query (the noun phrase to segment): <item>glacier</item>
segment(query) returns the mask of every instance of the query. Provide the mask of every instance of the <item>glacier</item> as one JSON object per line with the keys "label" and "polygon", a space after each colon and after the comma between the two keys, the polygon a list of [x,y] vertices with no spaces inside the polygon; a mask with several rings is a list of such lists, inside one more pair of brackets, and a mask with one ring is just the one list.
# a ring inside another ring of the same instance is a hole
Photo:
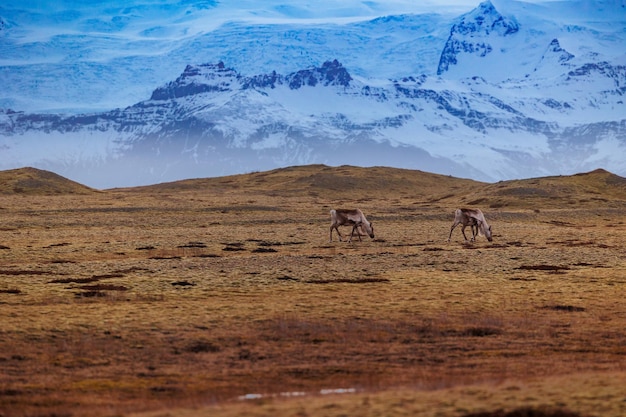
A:
{"label": "glacier", "polygon": [[[0,36],[11,41],[1,43],[0,76],[5,88],[0,99],[0,170],[28,166],[48,169],[96,188],[142,185],[187,178],[225,175],[310,163],[396,166],[488,181],[574,173],[601,168],[626,176],[626,17],[624,2],[514,2],[492,0],[470,6],[460,3],[438,12],[434,6],[407,14],[403,2],[346,2],[346,8],[310,9],[303,3],[273,3],[261,13],[252,6],[240,9],[201,31],[198,15],[216,16],[221,5],[213,1],[193,3],[194,10],[175,8],[166,26],[162,18],[163,2],[156,9],[141,2],[127,9],[126,20],[103,15],[94,23],[61,14],[48,18],[101,26],[99,37],[114,37],[116,26],[139,30],[138,42],[146,42],[147,33],[159,47],[143,50],[143,56],[129,56],[123,51],[105,50],[106,59],[67,59],[72,37],[64,34],[65,45],[53,34],[34,34],[21,27],[4,6],[0,7]],[[81,38],[77,55],[96,54],[93,39]],[[44,60],[34,59],[37,49],[51,44],[58,41],[60,46]],[[79,70],[76,77],[63,76],[68,67]],[[403,13],[379,16],[393,6]],[[135,15],[152,15],[151,25]],[[98,89],[114,90],[104,95]]]}

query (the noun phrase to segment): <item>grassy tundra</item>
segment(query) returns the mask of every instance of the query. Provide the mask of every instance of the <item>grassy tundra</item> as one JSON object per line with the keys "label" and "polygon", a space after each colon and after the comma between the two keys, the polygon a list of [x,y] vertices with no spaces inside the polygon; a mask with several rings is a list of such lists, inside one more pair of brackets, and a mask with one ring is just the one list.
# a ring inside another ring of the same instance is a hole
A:
{"label": "grassy tundra", "polygon": [[[626,179],[604,172],[488,184],[414,171],[378,168],[308,166],[220,178],[191,180],[145,187],[95,191],[47,172],[28,169],[0,172],[0,383],[0,416],[406,416],[625,416],[626,408]],[[329,243],[330,208],[360,208],[376,226],[376,238]],[[446,243],[456,207],[480,207],[493,229],[493,242],[465,243],[458,227]]]}

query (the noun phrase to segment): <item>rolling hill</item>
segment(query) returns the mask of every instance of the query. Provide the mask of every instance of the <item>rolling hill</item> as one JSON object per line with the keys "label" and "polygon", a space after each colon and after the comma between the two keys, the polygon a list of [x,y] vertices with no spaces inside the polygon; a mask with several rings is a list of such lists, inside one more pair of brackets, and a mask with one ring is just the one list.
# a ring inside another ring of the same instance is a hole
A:
{"label": "rolling hill", "polygon": [[528,209],[539,207],[548,208],[560,208],[576,206],[593,207],[617,207],[626,203],[626,179],[602,169],[568,176],[555,176],[487,183],[421,171],[386,167],[363,168],[354,166],[331,167],[324,165],[307,165],[222,177],[184,180],[140,187],[122,189],[127,191],[147,193],[170,193],[174,191],[194,191],[200,193],[243,193],[288,196],[309,196],[334,200],[366,201],[372,198],[410,198],[418,205],[477,206],[495,209],[506,207]]}
{"label": "rolling hill", "polygon": [[150,186],[130,188],[131,190],[154,191],[190,190],[195,189],[208,192],[212,190],[229,190],[241,192],[269,193],[279,195],[306,195],[325,196],[329,198],[339,198],[366,199],[374,193],[378,196],[385,195],[399,195],[414,196],[427,195],[440,197],[456,190],[473,189],[487,184],[477,181],[430,173],[424,171],[383,167],[366,168],[351,166],[330,167],[325,165],[308,165],[275,169],[267,171],[204,179],[192,179],[159,184]]}
{"label": "rolling hill", "polygon": [[75,194],[86,194],[95,193],[96,190],[68,179],[55,173],[48,171],[29,167],[23,168],[0,171],[0,194],[46,195]]}
{"label": "rolling hill", "polygon": [[601,169],[590,172],[577,174],[569,176],[553,176],[521,180],[504,181],[488,185],[484,190],[482,196],[470,202],[470,204],[484,204],[490,207],[495,208],[510,206],[517,206],[525,208],[543,207],[562,208],[590,207],[595,206],[606,208],[621,206],[626,202],[626,179]]}
{"label": "rolling hill", "polygon": [[[365,168],[353,166],[330,167],[325,165],[304,165],[223,177],[190,179],[144,186],[105,190],[101,193],[164,194],[178,193],[235,195],[250,194],[289,197],[313,197],[319,200],[364,202],[376,198],[410,199],[417,206],[441,205],[446,206],[475,206],[490,209],[518,209],[593,207],[609,208],[622,207],[626,202],[626,179],[602,169],[568,176],[553,176],[488,183],[421,171],[386,167]],[[98,191],[51,172],[32,168],[22,168],[17,170],[0,171],[0,194],[45,195],[79,194],[84,195]]]}

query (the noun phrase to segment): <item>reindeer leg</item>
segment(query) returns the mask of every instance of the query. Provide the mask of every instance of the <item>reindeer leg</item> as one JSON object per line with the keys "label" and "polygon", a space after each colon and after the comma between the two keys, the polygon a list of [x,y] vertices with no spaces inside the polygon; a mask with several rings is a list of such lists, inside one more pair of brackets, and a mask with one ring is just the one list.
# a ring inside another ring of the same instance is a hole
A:
{"label": "reindeer leg", "polygon": [[[350,238],[348,241],[350,243],[354,234],[354,233],[357,228],[359,224],[360,223],[355,223],[351,231]],[[360,235],[359,233],[359,240],[361,240]]]}
{"label": "reindeer leg", "polygon": [[476,219],[473,219],[472,223],[470,223],[471,233],[472,231],[472,237],[471,241],[474,242],[476,241],[476,236],[480,235],[479,234],[479,230],[478,228],[480,224]]}
{"label": "reindeer leg", "polygon": [[466,236],[465,231],[464,231],[466,227],[465,223],[463,226],[462,224],[462,233],[464,237],[465,241],[469,241],[468,240]]}
{"label": "reindeer leg", "polygon": [[330,242],[332,242],[332,235],[333,229],[335,229],[337,233],[339,242],[340,241],[342,241],[342,236],[340,232],[339,231],[338,226],[333,224],[330,228]]}
{"label": "reindeer leg", "polygon": [[450,242],[452,234],[452,233],[454,229],[459,223],[456,222],[455,221],[451,227],[448,240],[446,241]]}

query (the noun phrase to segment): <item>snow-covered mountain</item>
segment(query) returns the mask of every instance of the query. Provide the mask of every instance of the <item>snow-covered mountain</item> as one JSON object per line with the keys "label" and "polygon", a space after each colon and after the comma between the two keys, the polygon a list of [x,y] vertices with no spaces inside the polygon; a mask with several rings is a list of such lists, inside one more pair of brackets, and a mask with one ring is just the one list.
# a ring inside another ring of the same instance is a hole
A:
{"label": "snow-covered mountain", "polygon": [[[0,110],[0,170],[31,165],[54,171],[88,185],[101,188],[145,184],[192,177],[204,177],[312,163],[398,166],[490,181],[513,178],[576,173],[601,167],[626,177],[626,12],[622,2],[578,2],[578,9],[569,2],[525,3],[487,1],[453,19],[442,14],[402,14],[365,20],[327,23],[303,27],[296,22],[246,26],[245,33],[230,39],[222,35],[245,24],[230,22],[220,29],[194,37],[189,50],[220,37],[220,47],[231,51],[232,62],[207,60],[188,62],[182,73],[157,87],[135,104],[109,111],[69,113]],[[307,40],[277,42],[279,38],[303,37],[306,32]],[[418,63],[404,65],[407,51]],[[244,51],[237,49],[246,38],[251,45]],[[286,70],[293,61],[304,65],[293,70]],[[3,28],[15,26],[5,19]]]}
{"label": "snow-covered mountain", "polygon": [[[291,0],[287,5],[280,0],[219,2],[210,0],[193,1],[151,0],[113,0],[86,3],[79,0],[59,0],[51,2],[9,0],[0,4],[0,21],[6,22],[5,30],[0,29],[0,80],[3,86],[0,96],[0,107],[39,112],[91,112],[129,106],[147,98],[155,87],[178,76],[185,65],[224,61],[246,76],[275,71],[284,74],[337,58],[356,76],[387,79],[411,74],[432,73],[449,31],[451,20],[458,16],[458,10],[470,10],[472,6],[441,6],[441,2],[397,0],[320,0],[313,3],[302,0]],[[480,0],[455,0],[464,3]]]}

